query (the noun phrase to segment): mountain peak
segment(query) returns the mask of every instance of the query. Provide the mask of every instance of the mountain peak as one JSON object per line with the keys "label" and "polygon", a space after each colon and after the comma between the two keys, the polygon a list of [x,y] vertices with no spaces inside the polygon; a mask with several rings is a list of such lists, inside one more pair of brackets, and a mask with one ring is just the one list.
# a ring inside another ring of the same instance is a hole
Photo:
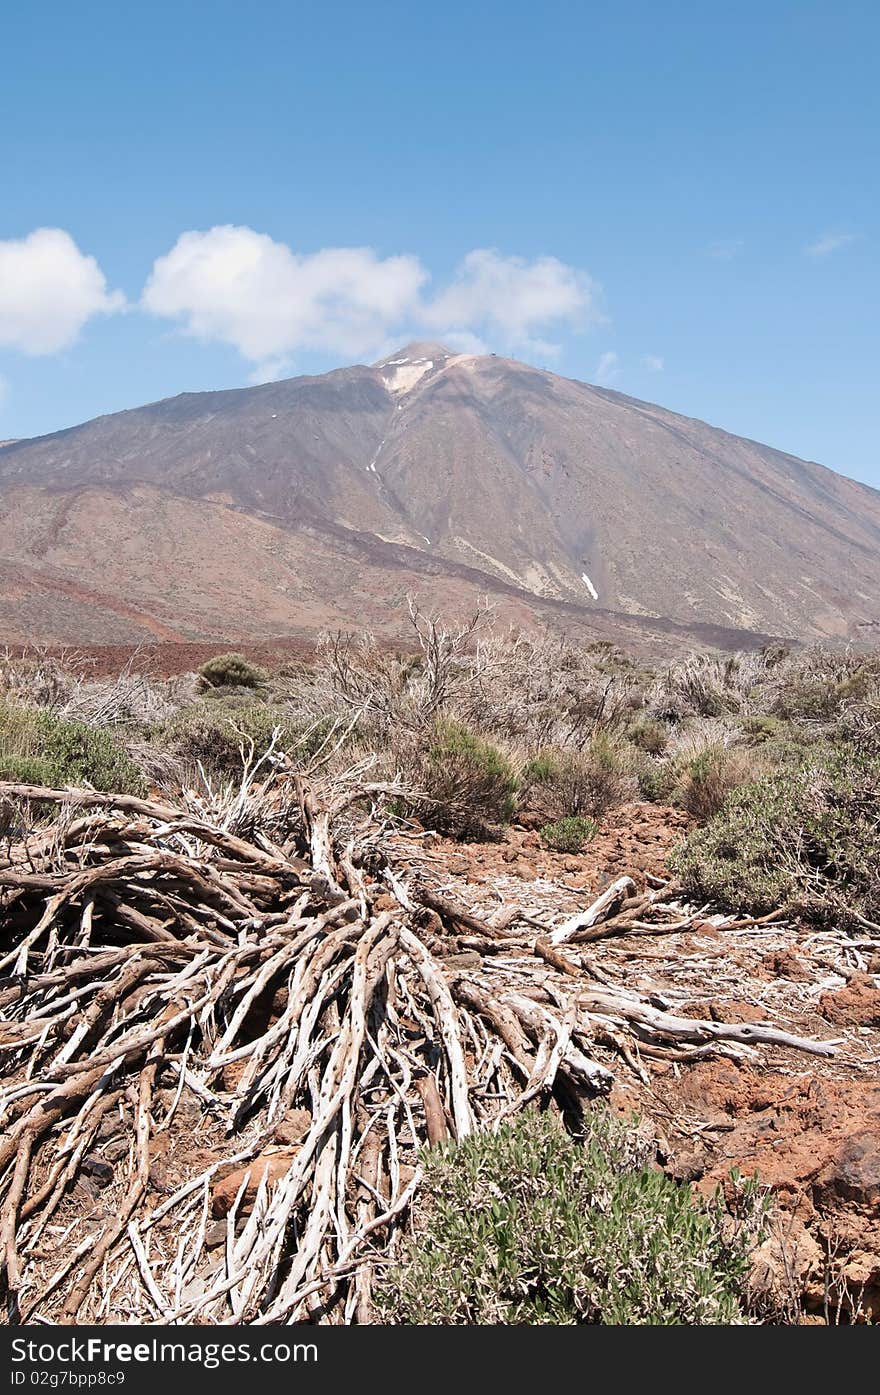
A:
{"label": "mountain peak", "polygon": [[381,367],[392,364],[403,363],[412,363],[427,360],[436,361],[453,357],[454,351],[441,343],[432,341],[412,341],[377,362],[374,366]]}
{"label": "mountain peak", "polygon": [[[880,494],[811,464],[664,410],[509,360],[459,353],[435,341],[413,341],[373,366],[223,393],[185,395],[0,450],[0,642],[85,642],[150,634],[239,637],[365,625],[387,630],[407,590],[455,614],[478,593],[507,598],[510,619],[557,613],[599,635],[671,624],[804,637],[865,638],[880,621]],[[153,560],[169,535],[175,538],[174,556],[159,573]],[[102,576],[100,595],[82,580]]]}

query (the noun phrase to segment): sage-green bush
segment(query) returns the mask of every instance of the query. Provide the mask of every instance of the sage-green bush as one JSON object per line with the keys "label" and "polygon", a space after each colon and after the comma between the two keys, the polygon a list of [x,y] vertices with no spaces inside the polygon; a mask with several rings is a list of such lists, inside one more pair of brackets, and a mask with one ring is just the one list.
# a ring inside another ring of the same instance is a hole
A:
{"label": "sage-green bush", "polygon": [[603,1109],[588,1114],[583,1138],[571,1138],[551,1115],[528,1111],[493,1134],[481,1133],[425,1152],[425,1181],[415,1205],[412,1229],[398,1263],[380,1278],[376,1297],[385,1322],[400,1324],[561,1324],[686,1325],[742,1324],[749,1321],[744,1298],[750,1253],[763,1226],[763,1208],[756,1183],[737,1184],[737,1216],[727,1215],[720,1194],[705,1202],[646,1163],[645,1148],[636,1132]]}
{"label": "sage-green bush", "polygon": [[540,831],[541,840],[548,848],[561,853],[578,853],[594,837],[598,830],[596,823],[591,819],[576,815],[563,818],[552,823],[545,824]]}
{"label": "sage-green bush", "polygon": [[205,662],[198,670],[201,690],[241,687],[254,689],[267,682],[267,674],[257,666],[252,664],[240,653],[234,652],[216,656]]}
{"label": "sage-green bush", "polygon": [[248,751],[251,742],[257,759],[269,748],[274,731],[278,731],[277,749],[289,755],[295,764],[315,753],[327,734],[329,722],[307,722],[280,705],[228,698],[197,702],[179,710],[173,717],[150,733],[151,743],[185,763],[201,764],[209,775],[223,778],[240,774],[243,766],[242,750]]}
{"label": "sage-green bush", "polygon": [[409,802],[409,807],[420,815],[428,826],[461,839],[495,837],[516,812],[519,783],[513,763],[500,749],[460,722],[445,717],[434,720],[424,739],[399,751],[397,762],[411,786],[426,797]]}
{"label": "sage-green bush", "polygon": [[818,747],[807,765],[783,768],[733,792],[717,815],[702,829],[690,835],[671,863],[689,897],[748,914],[763,914],[781,908],[818,920],[836,917],[846,920],[853,912],[876,921],[880,912],[880,757],[849,747]]}
{"label": "sage-green bush", "polygon": [[142,773],[109,731],[93,728],[77,721],[68,721],[47,710],[0,702],[0,777],[30,783],[63,786],[87,783],[99,791],[138,794],[144,793],[146,788]]}
{"label": "sage-green bush", "polygon": [[606,733],[598,733],[579,751],[543,751],[528,764],[524,773],[525,785],[524,798],[549,822],[576,816],[596,819],[634,795],[636,787],[634,751]]}

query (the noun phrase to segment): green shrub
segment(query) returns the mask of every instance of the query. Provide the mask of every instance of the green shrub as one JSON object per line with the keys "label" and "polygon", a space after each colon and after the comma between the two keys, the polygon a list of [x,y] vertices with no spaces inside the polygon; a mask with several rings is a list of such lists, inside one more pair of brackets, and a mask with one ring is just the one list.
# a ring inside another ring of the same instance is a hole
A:
{"label": "green shrub", "polygon": [[408,777],[427,798],[414,806],[430,826],[459,839],[494,837],[501,826],[510,821],[516,810],[519,783],[512,763],[503,752],[459,722],[442,718],[435,721],[427,736],[427,748],[410,753],[400,761]]}
{"label": "green shrub", "polygon": [[38,726],[41,743],[39,755],[52,769],[54,783],[75,785],[86,781],[97,790],[136,794],[145,792],[145,782],[138,768],[109,732],[88,727],[82,723],[63,721],[41,712]]}
{"label": "green shrub", "polygon": [[666,804],[673,802],[679,783],[681,772],[681,764],[673,760],[653,760],[639,769],[638,780],[639,791],[644,799],[650,802]]}
{"label": "green shrub", "polygon": [[669,739],[669,730],[663,722],[651,717],[645,717],[631,724],[627,732],[628,739],[641,751],[654,756],[661,755],[668,745]]}
{"label": "green shrub", "polygon": [[753,753],[745,749],[716,746],[707,749],[688,761],[676,784],[673,797],[677,803],[703,823],[718,813],[733,790],[753,781],[764,772],[764,767]]}
{"label": "green shrub", "polygon": [[24,782],[63,786],[87,783],[99,791],[138,794],[145,792],[145,782],[139,769],[109,732],[74,721],[67,721],[45,710],[0,703],[0,770],[9,772],[4,778],[20,779]]}
{"label": "green shrub", "polygon": [[4,752],[0,752],[0,779],[16,783],[50,787],[53,782],[53,772],[48,762],[38,757],[12,755]]}
{"label": "green shrub", "polygon": [[560,752],[540,757],[527,768],[526,797],[530,805],[549,822],[576,816],[597,819],[610,809],[623,802],[634,793],[633,764],[620,744],[606,734],[600,733],[593,737],[589,744],[577,752]]}
{"label": "green shrub", "polygon": [[717,813],[733,790],[757,778],[770,768],[772,762],[769,745],[761,747],[760,754],[752,748],[711,744],[693,754],[682,752],[661,760],[653,759],[639,771],[639,790],[647,801],[675,805],[685,809],[703,823]]}
{"label": "green shrub", "polygon": [[780,718],[767,714],[743,717],[740,724],[744,740],[751,745],[762,745],[766,743],[775,743],[785,740],[791,735],[792,731],[790,724]]}
{"label": "green shrub", "polygon": [[845,748],[820,747],[806,767],[779,770],[732,793],[721,811],[704,828],[691,835],[675,855],[672,865],[693,900],[708,901],[734,911],[760,915],[782,907],[810,918],[839,917],[845,921],[851,911],[875,921],[880,913],[880,756]]}
{"label": "green shrub", "polygon": [[880,686],[880,657],[835,652],[817,648],[784,665],[773,703],[773,712],[781,718],[831,722],[844,711],[872,697]]}
{"label": "green shrub", "polygon": [[598,830],[596,823],[591,819],[576,815],[563,818],[555,822],[544,825],[540,831],[540,837],[546,846],[561,853],[576,853],[581,851],[586,843],[594,837]]}
{"label": "green shrub", "polygon": [[227,653],[208,660],[199,669],[200,686],[203,691],[220,688],[239,687],[254,689],[267,682],[267,675],[263,670],[252,664],[241,653]]}
{"label": "green shrub", "polygon": [[551,781],[556,778],[560,770],[560,758],[557,753],[549,752],[540,752],[539,754],[527,762],[523,771],[523,783],[528,785]]}
{"label": "green shrub", "polygon": [[275,728],[279,730],[277,749],[288,754],[294,762],[303,761],[315,753],[328,733],[329,722],[308,723],[292,715],[288,709],[269,703],[249,702],[218,698],[214,700],[199,702],[180,710],[168,722],[150,732],[151,742],[191,766],[201,764],[209,775],[225,778],[242,771],[242,750],[252,741],[257,758],[269,748]]}
{"label": "green shrub", "polygon": [[751,1252],[764,1221],[754,1182],[740,1187],[737,1222],[726,1216],[720,1194],[710,1201],[696,1201],[689,1190],[646,1165],[645,1151],[634,1132],[603,1110],[589,1114],[584,1137],[575,1141],[550,1116],[528,1111],[493,1135],[481,1133],[425,1153],[425,1182],[416,1204],[411,1232],[398,1263],[378,1281],[377,1300],[384,1320],[399,1324],[548,1324],[689,1325],[742,1324],[749,1321],[743,1299]]}

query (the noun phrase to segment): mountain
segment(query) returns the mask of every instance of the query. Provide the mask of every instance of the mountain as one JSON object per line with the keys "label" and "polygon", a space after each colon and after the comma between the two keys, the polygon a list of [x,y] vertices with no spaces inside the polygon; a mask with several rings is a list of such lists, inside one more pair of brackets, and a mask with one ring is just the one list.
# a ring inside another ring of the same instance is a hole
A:
{"label": "mountain", "polygon": [[439,344],[418,342],[377,363],[238,390],[183,395],[0,449],[0,640],[88,643],[306,635],[328,625],[398,630],[400,606],[409,591],[436,605],[459,608],[486,593],[511,620],[563,621],[596,638],[697,636],[727,646],[763,636],[861,638],[880,627],[880,493],[829,470],[647,403],[495,356],[460,355]]}

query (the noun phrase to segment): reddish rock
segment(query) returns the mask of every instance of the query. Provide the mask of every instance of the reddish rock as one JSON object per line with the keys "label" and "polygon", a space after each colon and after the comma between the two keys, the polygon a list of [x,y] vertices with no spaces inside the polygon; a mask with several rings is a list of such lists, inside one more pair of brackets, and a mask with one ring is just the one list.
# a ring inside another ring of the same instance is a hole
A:
{"label": "reddish rock", "polygon": [[845,1140],[833,1160],[820,1179],[819,1184],[821,1191],[831,1193],[840,1198],[880,1209],[880,1127],[861,1131]]}
{"label": "reddish rock", "polygon": [[291,1146],[302,1143],[312,1124],[312,1114],[307,1109],[291,1109],[275,1127],[273,1135],[275,1142]]}
{"label": "reddish rock", "polygon": [[372,908],[377,913],[399,909],[399,904],[392,895],[382,893],[372,899]]}
{"label": "reddish rock", "polygon": [[745,1001],[733,999],[710,1002],[709,1007],[709,1014],[712,1020],[734,1024],[762,1022],[766,1020],[766,1010]]}
{"label": "reddish rock", "polygon": [[872,977],[866,974],[855,974],[844,988],[824,993],[819,1000],[820,1010],[827,1020],[839,1026],[880,1026],[880,991],[876,988]]}
{"label": "reddish rock", "polygon": [[762,965],[772,977],[784,978],[794,981],[808,981],[812,975],[802,959],[790,948],[773,950],[762,959]]}
{"label": "reddish rock", "polygon": [[299,1151],[299,1147],[287,1147],[264,1153],[242,1167],[236,1169],[214,1184],[212,1195],[212,1213],[217,1218],[225,1217],[231,1208],[242,1182],[248,1177],[247,1184],[239,1206],[239,1214],[245,1214],[252,1206],[260,1183],[265,1176],[270,1185],[280,1180],[289,1170]]}

